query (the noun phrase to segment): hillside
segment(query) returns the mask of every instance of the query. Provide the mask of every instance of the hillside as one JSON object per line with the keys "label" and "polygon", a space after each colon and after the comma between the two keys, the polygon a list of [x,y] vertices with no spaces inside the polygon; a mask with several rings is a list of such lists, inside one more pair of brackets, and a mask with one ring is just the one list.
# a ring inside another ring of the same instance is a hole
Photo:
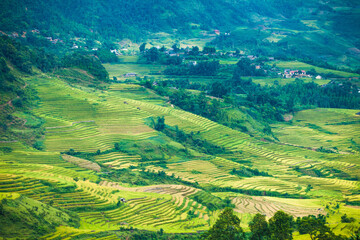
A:
{"label": "hillside", "polygon": [[[137,50],[137,46],[143,41],[147,41],[156,45],[172,44],[176,41],[191,40],[190,44],[194,39],[210,41],[217,37],[211,44],[223,49],[228,50],[240,49],[249,54],[273,56],[309,58],[318,61],[325,61],[343,67],[357,69],[359,62],[359,25],[360,13],[357,1],[330,1],[326,3],[311,0],[286,2],[281,0],[231,1],[226,0],[216,1],[203,0],[181,1],[142,1],[110,0],[105,2],[94,0],[85,2],[72,0],[60,1],[45,1],[37,0],[31,2],[7,0],[0,3],[1,13],[0,30],[21,40],[31,45],[44,46],[48,49],[57,52],[70,51],[73,46],[90,49],[104,47]],[[214,33],[214,29],[219,29],[220,37]],[[128,38],[132,41],[123,41]]]}
{"label": "hillside", "polygon": [[[98,84],[81,71],[65,69],[49,73],[35,73],[21,78],[36,91],[39,103],[26,111],[44,122],[40,148],[35,149],[13,135],[1,143],[1,192],[11,194],[4,197],[12,200],[12,194],[21,194],[23,201],[38,201],[59,210],[72,213],[74,220],[80,218],[80,226],[64,223],[54,229],[39,230],[31,234],[47,234],[45,238],[86,238],[96,237],[113,238],[126,236],[128,228],[155,231],[164,231],[169,234],[180,233],[192,233],[206,230],[213,225],[218,215],[225,206],[233,206],[246,230],[251,217],[260,211],[270,217],[278,210],[283,210],[296,217],[321,214],[328,215],[328,220],[335,232],[350,235],[359,223],[337,223],[343,214],[358,218],[358,213],[350,206],[359,204],[358,180],[360,169],[358,163],[359,155],[356,128],[356,110],[336,109],[320,110],[313,113],[301,112],[295,116],[293,125],[273,125],[282,142],[266,141],[178,108],[149,88],[145,88],[133,80],[135,84],[115,83],[105,84],[100,89]],[[111,78],[117,73],[142,66],[125,64],[107,65]],[[307,145],[307,131],[320,131],[322,142]],[[311,122],[310,114],[317,114],[317,119],[325,116],[330,122]],[[338,152],[314,151],[310,147],[338,148]],[[289,134],[293,137],[293,131],[302,136],[304,143],[285,137]],[[152,65],[142,65],[144,75],[151,74]],[[165,117],[165,130],[158,125],[157,117]],[[45,221],[33,216],[28,221]],[[12,232],[3,232],[2,236],[11,236]],[[254,135],[260,130],[254,124]],[[116,233],[120,226],[126,230]],[[346,141],[351,137],[355,139],[350,142]],[[150,124],[153,117],[155,125]],[[12,228],[20,225],[15,223]],[[345,128],[349,131],[339,131]]]}
{"label": "hillside", "polygon": [[0,5],[0,239],[97,239],[162,240],[237,239],[354,240],[360,237],[360,130],[359,31],[359,6],[357,2],[332,0],[326,3],[309,0],[303,1],[264,0],[246,1],[235,0],[147,1],[107,0],[21,1],[4,0]]}

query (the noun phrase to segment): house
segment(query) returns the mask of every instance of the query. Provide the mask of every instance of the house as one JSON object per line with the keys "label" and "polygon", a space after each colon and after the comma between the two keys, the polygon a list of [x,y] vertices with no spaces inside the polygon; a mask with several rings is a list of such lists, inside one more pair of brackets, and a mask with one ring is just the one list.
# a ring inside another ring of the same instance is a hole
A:
{"label": "house", "polygon": [[120,198],[120,201],[124,203],[126,203],[126,199],[124,198]]}
{"label": "house", "polygon": [[197,65],[197,61],[189,61],[189,64],[195,66]]}
{"label": "house", "polygon": [[138,75],[135,73],[127,73],[123,76],[128,77],[135,77]]}
{"label": "house", "polygon": [[316,77],[317,80],[321,80],[323,78],[319,75],[317,76]]}
{"label": "house", "polygon": [[61,39],[54,39],[50,41],[54,44],[57,44],[60,40]]}
{"label": "house", "polygon": [[292,77],[294,78],[309,77],[309,74],[308,76],[305,70],[297,70],[285,69],[283,75],[284,78],[292,78]]}
{"label": "house", "polygon": [[214,31],[216,35],[220,35],[220,31],[216,29]]}
{"label": "house", "polygon": [[307,74],[305,70],[301,70],[300,72],[300,76],[303,77],[307,77]]}
{"label": "house", "polygon": [[260,65],[256,65],[255,67],[257,70],[262,68],[261,67]]}
{"label": "house", "polygon": [[121,55],[120,51],[119,53],[117,49],[112,49],[114,50],[110,50],[110,52],[115,54],[116,55]]}

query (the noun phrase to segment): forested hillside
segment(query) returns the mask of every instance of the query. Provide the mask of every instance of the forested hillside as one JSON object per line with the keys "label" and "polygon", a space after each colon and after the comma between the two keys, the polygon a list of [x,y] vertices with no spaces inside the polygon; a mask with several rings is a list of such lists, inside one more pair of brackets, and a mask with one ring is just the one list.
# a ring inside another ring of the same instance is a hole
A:
{"label": "forested hillside", "polygon": [[[172,40],[195,37],[199,37],[203,34],[213,37],[215,28],[219,30],[219,34],[212,44],[220,48],[231,50],[240,49],[249,54],[278,55],[285,57],[304,57],[331,62],[355,68],[359,62],[359,30],[360,14],[358,2],[353,0],[343,1],[332,1],[325,3],[311,0],[301,1],[293,1],[273,0],[269,1],[257,0],[253,1],[227,0],[214,1],[208,0],[174,1],[158,0],[146,1],[112,0],[104,2],[99,0],[84,1],[80,0],[48,1],[41,0],[27,1],[4,0],[0,4],[0,30],[10,35],[22,39],[29,44],[44,45],[48,48],[65,48],[70,49],[74,44],[86,46],[89,50],[100,43],[114,43],[127,37],[137,43],[153,38],[152,33],[164,32],[172,34]],[[38,37],[45,41],[35,41]]]}

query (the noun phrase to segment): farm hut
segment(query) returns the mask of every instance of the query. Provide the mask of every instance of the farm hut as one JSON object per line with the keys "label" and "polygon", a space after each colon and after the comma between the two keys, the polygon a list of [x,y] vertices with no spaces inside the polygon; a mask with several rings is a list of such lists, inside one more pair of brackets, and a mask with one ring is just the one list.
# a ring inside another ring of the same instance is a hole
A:
{"label": "farm hut", "polygon": [[138,75],[135,73],[127,73],[123,76],[128,77],[135,77]]}

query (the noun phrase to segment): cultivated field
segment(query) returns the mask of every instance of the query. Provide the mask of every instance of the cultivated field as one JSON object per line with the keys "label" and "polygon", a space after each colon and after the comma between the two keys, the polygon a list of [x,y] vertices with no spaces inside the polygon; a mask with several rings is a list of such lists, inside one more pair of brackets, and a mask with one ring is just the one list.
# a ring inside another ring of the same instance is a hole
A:
{"label": "cultivated field", "polygon": [[[281,209],[295,216],[323,214],[330,214],[331,227],[338,231],[348,233],[355,225],[338,224],[340,216],[343,210],[350,216],[359,217],[356,209],[344,204],[354,204],[360,200],[358,179],[360,175],[359,152],[359,117],[355,116],[356,111],[337,109],[314,109],[297,113],[291,122],[272,126],[281,143],[266,142],[173,106],[164,98],[147,89],[137,85],[115,83],[103,90],[70,84],[53,75],[40,75],[27,80],[38,92],[40,99],[39,106],[33,109],[34,113],[45,120],[45,130],[44,151],[39,151],[18,142],[1,142],[0,147],[11,147],[12,153],[0,153],[0,198],[17,198],[22,195],[52,206],[74,211],[80,216],[81,224],[79,229],[63,226],[59,227],[56,232],[45,239],[70,239],[83,234],[93,234],[109,230],[117,230],[120,226],[151,230],[163,229],[167,232],[194,232],[208,229],[213,224],[221,209],[209,209],[205,203],[209,197],[223,199],[230,197],[244,228],[255,213],[265,214],[268,218]],[[148,118],[164,116],[167,125],[176,126],[188,133],[195,132],[212,144],[225,148],[229,153],[217,156],[211,156],[190,149],[191,155],[166,155],[160,164],[154,160],[145,160],[139,155],[114,150],[114,144],[123,141],[137,142],[146,141],[155,141],[171,146],[174,152],[184,151],[185,147],[148,126]],[[146,169],[154,172],[163,171],[174,179],[179,178],[188,184],[158,184],[147,186],[139,186],[110,181],[107,176],[111,170],[119,171],[129,169],[135,173]],[[122,64],[107,66],[111,76],[118,76],[128,72],[149,73],[149,66]],[[256,169],[267,174],[255,176],[244,176],[233,174],[232,169]],[[88,160],[64,153],[70,150],[91,154]],[[342,201],[339,213],[325,206]],[[333,154],[314,150],[321,147],[334,149]],[[195,193],[204,198],[203,203],[195,201]],[[214,194],[205,195],[202,189],[206,189]],[[116,236],[110,235],[101,239],[112,239]],[[160,71],[161,69],[151,67],[151,71]],[[127,201],[121,202],[121,197]]]}

